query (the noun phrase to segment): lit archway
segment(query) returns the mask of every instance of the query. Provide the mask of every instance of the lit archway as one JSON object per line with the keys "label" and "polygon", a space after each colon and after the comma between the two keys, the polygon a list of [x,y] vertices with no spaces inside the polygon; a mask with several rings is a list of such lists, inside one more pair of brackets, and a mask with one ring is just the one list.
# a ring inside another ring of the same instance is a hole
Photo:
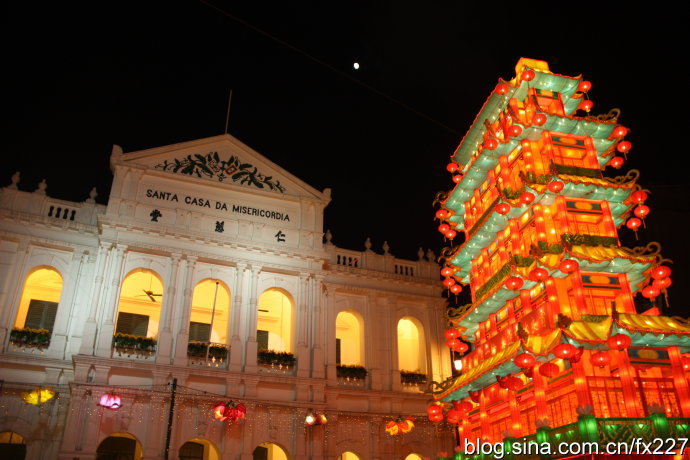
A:
{"label": "lit archway", "polygon": [[253,460],[288,460],[287,453],[278,445],[273,443],[266,442],[259,444],[255,449],[253,453]]}
{"label": "lit archway", "polygon": [[423,457],[421,455],[414,453],[412,453],[407,456],[406,456],[404,460],[422,460]]}
{"label": "lit archway", "polygon": [[115,332],[121,334],[127,334],[142,337],[157,337],[163,294],[163,284],[157,273],[148,269],[136,269],[128,274],[123,281],[118,306],[118,313]]}
{"label": "lit archway", "polygon": [[20,300],[15,323],[15,328],[45,329],[52,333],[63,285],[63,279],[59,272],[51,267],[45,266],[36,268],[27,276]]}
{"label": "lit archway", "polygon": [[337,314],[336,321],[336,363],[344,365],[355,365],[364,366],[364,344],[363,321],[358,313],[346,310]]}
{"label": "lit archway", "polygon": [[397,326],[398,346],[398,353],[399,369],[408,371],[426,373],[426,356],[424,343],[424,334],[422,325],[417,319],[408,316],[400,319]]}
{"label": "lit archway", "polygon": [[179,460],[219,460],[219,455],[217,450],[211,442],[205,439],[199,438],[195,438],[188,441],[181,446],[179,450],[178,457]]}
{"label": "lit archway", "polygon": [[8,431],[6,432],[0,432],[0,452],[2,452],[2,458],[6,460],[24,460],[26,456],[26,443],[24,438],[17,433]]}
{"label": "lit archway", "polygon": [[260,297],[258,305],[257,336],[258,346],[259,350],[273,350],[283,352],[292,352],[292,330],[293,302],[290,296],[281,289],[268,289]]}
{"label": "lit archway", "polygon": [[114,433],[103,440],[99,445],[96,452],[96,460],[141,460],[142,456],[142,451],[140,443],[131,435],[127,433]]}
{"label": "lit archway", "polygon": [[213,279],[204,279],[195,286],[192,298],[192,306],[190,320],[189,341],[208,342],[227,344],[227,334],[230,311],[230,291],[224,283]]}
{"label": "lit archway", "polygon": [[345,452],[339,456],[337,460],[361,460],[360,457],[356,454],[350,451]]}

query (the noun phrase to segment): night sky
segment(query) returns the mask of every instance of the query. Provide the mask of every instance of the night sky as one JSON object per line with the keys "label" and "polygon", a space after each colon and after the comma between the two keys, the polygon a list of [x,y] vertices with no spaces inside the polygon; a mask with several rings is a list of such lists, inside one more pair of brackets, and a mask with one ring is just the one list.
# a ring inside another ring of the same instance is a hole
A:
{"label": "night sky", "polygon": [[621,171],[605,170],[612,177],[634,168],[641,170],[640,184],[652,192],[648,203],[652,210],[638,243],[628,229],[620,229],[622,242],[629,247],[659,240],[665,256],[674,260],[673,286],[669,290],[674,314],[689,315],[688,295],[681,287],[690,285],[690,252],[687,241],[690,210],[687,96],[687,28],[674,10],[641,8],[632,2],[393,2],[245,2],[188,0],[171,2],[14,3],[2,7],[3,87],[0,185],[9,184],[12,173],[21,171],[20,189],[31,191],[45,177],[49,196],[83,202],[92,186],[97,186],[101,204],[106,202],[112,177],[108,165],[112,144],[119,144],[127,152],[223,134],[229,91],[233,90],[229,133],[314,187],[334,189],[324,224],[339,247],[361,250],[368,235],[377,253],[386,239],[394,256],[415,259],[419,246],[439,253],[444,244],[433,220],[435,192],[452,188],[445,165],[499,78],[513,78],[516,61],[522,56],[548,61],[553,72],[570,76],[582,75],[593,83],[594,115],[621,108],[620,122],[630,128],[631,154]]}

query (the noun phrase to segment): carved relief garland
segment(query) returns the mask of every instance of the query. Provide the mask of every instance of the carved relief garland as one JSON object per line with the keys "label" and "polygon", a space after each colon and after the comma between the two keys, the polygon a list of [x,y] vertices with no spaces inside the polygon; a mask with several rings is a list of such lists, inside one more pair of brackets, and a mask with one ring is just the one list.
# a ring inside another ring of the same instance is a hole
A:
{"label": "carved relief garland", "polygon": [[212,152],[205,155],[198,154],[188,155],[182,159],[166,160],[159,164],[155,165],[156,169],[198,177],[217,178],[221,183],[228,178],[234,182],[259,188],[266,188],[284,193],[286,188],[277,181],[273,181],[272,177],[259,173],[257,168],[251,164],[241,162],[239,157],[232,155],[226,160],[221,160],[217,152]]}

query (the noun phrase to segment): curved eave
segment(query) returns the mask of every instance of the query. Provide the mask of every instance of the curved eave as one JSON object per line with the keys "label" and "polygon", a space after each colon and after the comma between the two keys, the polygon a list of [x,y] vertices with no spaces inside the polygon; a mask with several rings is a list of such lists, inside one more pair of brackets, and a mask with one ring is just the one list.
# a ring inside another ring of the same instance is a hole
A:
{"label": "curved eave", "polygon": [[573,246],[570,248],[566,248],[567,253],[579,262],[581,270],[590,271],[597,271],[611,273],[625,273],[629,284],[630,290],[633,295],[641,288],[641,284],[648,278],[643,273],[650,268],[655,256],[638,256],[628,253],[621,248],[617,248],[600,246]]}
{"label": "curved eave", "polygon": [[606,184],[604,180],[583,177],[570,175],[557,175],[564,183],[564,189],[561,191],[561,195],[574,198],[579,198],[608,201],[612,216],[616,227],[620,226],[624,220],[624,215],[629,211],[629,205],[624,203],[629,197],[632,192],[633,183],[620,185],[610,183]]}

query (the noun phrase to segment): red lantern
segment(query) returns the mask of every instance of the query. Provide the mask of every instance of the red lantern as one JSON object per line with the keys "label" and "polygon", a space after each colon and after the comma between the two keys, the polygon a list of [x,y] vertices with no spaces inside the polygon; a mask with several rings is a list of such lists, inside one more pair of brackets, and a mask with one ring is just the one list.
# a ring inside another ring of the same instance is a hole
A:
{"label": "red lantern", "polygon": [[504,387],[510,390],[515,391],[519,390],[522,386],[523,384],[522,380],[517,377],[513,376],[509,376],[511,377],[507,377],[504,381]]}
{"label": "red lantern", "polygon": [[568,359],[573,357],[577,353],[577,349],[573,344],[562,343],[553,348],[552,353],[557,357],[563,359]]}
{"label": "red lantern", "polygon": [[450,230],[450,226],[447,224],[441,224],[440,226],[439,224],[438,230],[439,232],[444,234]]}
{"label": "red lantern", "polygon": [[104,407],[111,410],[117,410],[122,407],[121,398],[119,395],[108,393],[104,393],[101,397],[97,405]]}
{"label": "red lantern", "polygon": [[453,346],[453,350],[459,353],[463,354],[468,351],[469,347],[467,344],[461,341],[459,341],[459,342],[454,348]]}
{"label": "red lantern", "polygon": [[537,126],[541,126],[545,124],[546,123],[548,118],[545,114],[541,113],[536,113],[538,114],[535,114],[532,120],[532,123]]}
{"label": "red lantern", "polygon": [[630,229],[635,231],[640,227],[642,223],[641,220],[635,217],[631,217],[626,223],[626,226]]}
{"label": "red lantern", "polygon": [[645,217],[649,214],[650,210],[649,206],[643,205],[639,205],[634,209],[634,214],[638,217],[643,219]]}
{"label": "red lantern", "polygon": [[500,83],[496,86],[495,91],[496,93],[500,95],[504,95],[508,93],[509,89],[509,86],[505,84],[501,83]]}
{"label": "red lantern", "polygon": [[449,215],[448,211],[447,211],[443,209],[439,209],[435,214],[436,218],[441,219],[446,219]]}
{"label": "red lantern", "polygon": [[511,276],[506,280],[505,284],[504,284],[507,289],[512,290],[516,290],[520,289],[523,285],[524,284],[523,280],[519,277],[515,276]]}
{"label": "red lantern", "polygon": [[520,198],[520,202],[525,205],[528,205],[535,201],[535,196],[533,193],[529,192],[525,192],[521,194]]}
{"label": "red lantern", "polygon": [[429,416],[435,415],[444,413],[443,412],[443,408],[439,405],[435,404],[432,404],[427,407],[427,412]]}
{"label": "red lantern", "polygon": [[446,277],[452,276],[454,273],[455,272],[453,268],[449,267],[443,267],[440,272],[441,276]]}
{"label": "red lantern", "polygon": [[586,80],[582,80],[579,84],[577,90],[579,92],[587,92],[591,89],[592,85],[591,82],[590,82]]}
{"label": "red lantern", "polygon": [[446,340],[446,345],[451,349],[457,346],[460,341],[456,338],[450,338]]}
{"label": "red lantern", "polygon": [[460,419],[461,419],[463,414],[458,410],[454,408],[448,411],[446,415],[446,420],[448,423],[455,424],[459,423]]}
{"label": "red lantern", "polygon": [[524,81],[530,81],[534,79],[536,75],[534,71],[530,69],[527,69],[522,72],[521,76],[521,80]]}
{"label": "red lantern", "polygon": [[672,283],[672,281],[670,277],[665,277],[667,278],[655,279],[652,283],[652,285],[661,291],[667,289]]}
{"label": "red lantern", "polygon": [[446,168],[448,172],[453,173],[460,169],[459,165],[458,164],[454,162],[451,162],[447,164]]}
{"label": "red lantern", "polygon": [[226,408],[226,406],[224,402],[219,402],[214,405],[213,412],[214,412],[214,416],[217,420],[224,421],[228,419],[228,417],[224,415]]}
{"label": "red lantern", "polygon": [[609,165],[615,168],[615,169],[619,169],[623,166],[624,162],[624,158],[617,156],[613,156],[609,162]]}
{"label": "red lantern", "polygon": [[453,182],[457,184],[461,182],[463,177],[461,174],[457,174],[452,177]]}
{"label": "red lantern", "polygon": [[546,269],[542,268],[534,268],[529,274],[529,279],[535,281],[544,281],[549,277],[549,273]]}
{"label": "red lantern", "polygon": [[617,126],[613,131],[611,137],[614,138],[620,138],[626,136],[628,132],[628,129],[623,126]]}
{"label": "red lantern", "polygon": [[514,359],[514,364],[519,367],[523,369],[530,368],[534,367],[536,364],[536,360],[534,356],[528,353],[522,353],[517,355]]}
{"label": "red lantern", "polygon": [[449,288],[455,284],[456,284],[456,282],[454,278],[450,277],[443,279],[443,285]]}
{"label": "red lantern", "polygon": [[508,134],[512,137],[516,137],[520,135],[522,132],[522,128],[518,125],[511,125],[507,130]]}
{"label": "red lantern", "polygon": [[641,190],[637,190],[639,191],[633,192],[630,196],[630,198],[633,203],[641,204],[645,202],[648,197],[647,193]]}
{"label": "red lantern", "polygon": [[554,193],[559,193],[564,187],[564,183],[560,181],[553,181],[549,183],[548,187],[549,191],[553,192]]}
{"label": "red lantern", "polygon": [[610,336],[607,340],[607,344],[610,349],[617,350],[623,350],[629,348],[632,342],[630,336],[623,334],[617,334]]}
{"label": "red lantern", "polygon": [[571,363],[575,363],[579,362],[584,352],[584,348],[579,346],[576,350],[575,354],[571,357],[570,356],[569,360]]}
{"label": "red lantern", "polygon": [[588,112],[593,108],[593,101],[589,100],[585,100],[581,101],[578,107],[578,109]]}
{"label": "red lantern", "polygon": [[608,352],[603,351],[599,351],[599,352],[592,354],[590,358],[592,365],[600,367],[604,367],[609,364],[610,360]]}
{"label": "red lantern", "polygon": [[547,377],[551,378],[558,374],[560,370],[558,366],[556,364],[552,363],[548,362],[550,363],[545,363],[540,366],[538,370],[541,375]]}
{"label": "red lantern", "polygon": [[653,279],[660,279],[668,277],[671,273],[671,269],[669,267],[665,266],[657,266],[652,270],[651,275]]}
{"label": "red lantern", "polygon": [[476,391],[468,390],[468,394],[471,400],[476,403],[478,404],[480,400],[481,395],[481,391]]}
{"label": "red lantern", "polygon": [[684,356],[681,358],[681,362],[684,370],[686,371],[690,371],[690,357],[686,356]]}
{"label": "red lantern", "polygon": [[428,416],[429,420],[435,423],[440,422],[444,420],[444,417],[442,413],[440,413],[438,414],[430,415]]}
{"label": "red lantern", "polygon": [[448,339],[458,338],[460,335],[460,331],[455,328],[449,328],[444,331],[444,336]]}
{"label": "red lantern", "polygon": [[246,407],[242,404],[235,404],[234,401],[229,401],[226,403],[220,402],[215,404],[213,410],[215,418],[221,421],[231,420],[231,421],[235,422],[240,419],[245,418],[246,411]]}
{"label": "red lantern", "polygon": [[449,239],[452,240],[456,237],[457,233],[455,230],[451,229],[450,229],[446,232],[445,232],[444,236]]}
{"label": "red lantern", "polygon": [[510,211],[511,207],[508,203],[500,203],[495,206],[495,211],[502,215],[506,215]]}
{"label": "red lantern", "polygon": [[566,259],[562,261],[561,261],[558,268],[561,272],[566,273],[571,273],[575,271],[579,268],[579,263],[576,261],[572,259]]}
{"label": "red lantern", "polygon": [[460,410],[462,412],[466,413],[473,409],[474,406],[470,402],[466,401],[464,401],[458,404],[458,410]]}
{"label": "red lantern", "polygon": [[652,285],[649,285],[643,289],[642,292],[643,297],[650,299],[656,298],[660,293],[660,290]]}
{"label": "red lantern", "polygon": [[632,143],[628,141],[620,141],[617,146],[617,150],[622,153],[626,153],[631,149],[632,145]]}
{"label": "red lantern", "polygon": [[498,146],[498,142],[496,139],[492,138],[488,138],[484,143],[484,148],[489,150],[493,150],[497,148]]}
{"label": "red lantern", "polygon": [[458,294],[462,291],[462,287],[458,284],[456,284],[450,287],[450,291],[454,294]]}

